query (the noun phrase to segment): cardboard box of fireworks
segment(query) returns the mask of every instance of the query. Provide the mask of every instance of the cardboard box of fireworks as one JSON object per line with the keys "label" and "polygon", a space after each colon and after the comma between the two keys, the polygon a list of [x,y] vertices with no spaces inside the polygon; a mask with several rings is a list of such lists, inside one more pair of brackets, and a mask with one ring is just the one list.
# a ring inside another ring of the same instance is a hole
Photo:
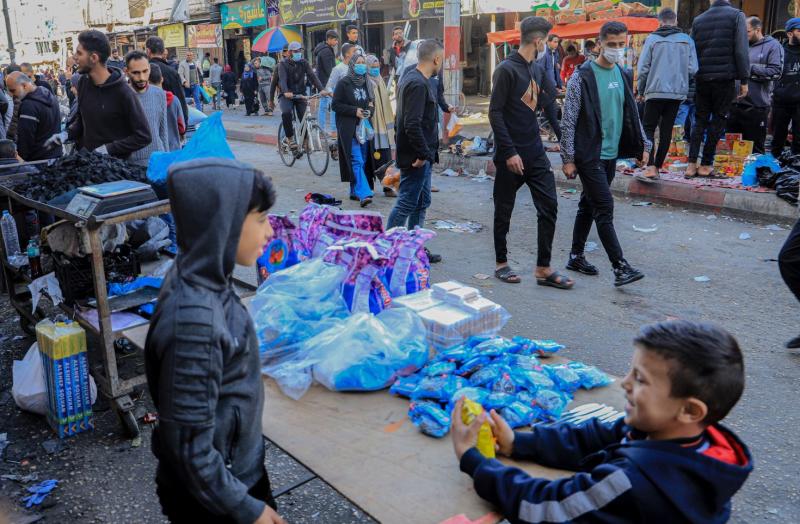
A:
{"label": "cardboard box of fireworks", "polygon": [[742,134],[738,133],[726,133],[725,137],[718,142],[716,153],[714,160],[714,170],[719,174],[723,174],[730,177],[738,176],[742,174],[747,157],[751,155],[753,150],[753,141],[742,140]]}

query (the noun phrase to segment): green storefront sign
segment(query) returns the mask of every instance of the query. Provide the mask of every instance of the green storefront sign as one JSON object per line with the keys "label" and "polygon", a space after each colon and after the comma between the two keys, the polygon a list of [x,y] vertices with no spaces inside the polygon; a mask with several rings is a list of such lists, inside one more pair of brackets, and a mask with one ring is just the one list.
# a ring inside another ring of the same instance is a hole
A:
{"label": "green storefront sign", "polygon": [[223,29],[233,29],[266,25],[266,20],[264,0],[248,0],[223,4],[220,5],[220,11]]}

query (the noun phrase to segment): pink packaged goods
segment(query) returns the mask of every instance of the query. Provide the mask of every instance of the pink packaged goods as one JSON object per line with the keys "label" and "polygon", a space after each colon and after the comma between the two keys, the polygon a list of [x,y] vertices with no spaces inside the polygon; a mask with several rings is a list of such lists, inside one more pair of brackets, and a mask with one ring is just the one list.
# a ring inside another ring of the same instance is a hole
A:
{"label": "pink packaged goods", "polygon": [[435,232],[424,229],[418,229],[411,231],[404,228],[394,228],[379,236],[375,243],[378,248],[389,260],[386,270],[386,279],[389,283],[390,293],[394,297],[415,293],[430,287],[430,264],[423,244],[435,236]]}
{"label": "pink packaged goods", "polygon": [[263,254],[257,261],[258,280],[259,284],[268,278],[272,273],[292,266],[310,257],[299,237],[297,228],[288,217],[280,215],[269,215],[269,220],[274,232],[273,238],[267,246]]}
{"label": "pink packaged goods", "polygon": [[352,313],[370,312],[376,315],[391,305],[391,298],[385,278],[385,269],[388,259],[379,253],[377,249],[370,243],[362,241],[341,241],[328,248],[323,261],[347,267],[349,272],[342,285],[342,295]]}

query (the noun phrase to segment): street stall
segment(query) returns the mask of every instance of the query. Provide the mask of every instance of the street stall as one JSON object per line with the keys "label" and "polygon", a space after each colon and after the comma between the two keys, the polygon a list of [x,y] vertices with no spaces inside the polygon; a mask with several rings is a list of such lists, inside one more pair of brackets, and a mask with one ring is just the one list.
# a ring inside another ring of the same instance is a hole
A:
{"label": "street stall", "polygon": [[[579,39],[596,38],[599,34],[600,29],[607,19],[599,19],[588,21],[554,25],[551,33],[563,39]],[[659,24],[656,18],[632,16],[622,16],[613,20],[621,22],[627,26],[629,35],[650,33],[656,30]],[[488,33],[487,37],[489,42],[493,44],[499,44],[520,45],[520,33],[519,29],[506,30]]]}

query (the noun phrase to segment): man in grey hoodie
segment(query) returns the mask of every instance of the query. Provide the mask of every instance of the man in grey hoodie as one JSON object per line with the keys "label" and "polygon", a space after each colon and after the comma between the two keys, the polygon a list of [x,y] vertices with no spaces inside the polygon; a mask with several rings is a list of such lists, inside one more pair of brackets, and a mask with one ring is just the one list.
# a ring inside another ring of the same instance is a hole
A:
{"label": "man in grey hoodie", "polygon": [[749,44],[750,73],[748,94],[734,103],[727,125],[727,132],[734,133],[742,133],[744,139],[754,141],[753,153],[763,154],[767,131],[767,124],[771,103],[771,96],[773,88],[773,82],[781,77],[783,67],[784,55],[783,48],[779,42],[770,36],[764,36],[762,21],[753,15],[747,19],[747,31]]}
{"label": "man in grey hoodie", "polygon": [[677,13],[669,8],[663,8],[658,15],[660,27],[646,38],[638,64],[638,96],[645,101],[643,125],[647,138],[654,143],[655,128],[659,126],[659,144],[655,155],[651,155],[645,178],[656,179],[667,155],[672,136],[673,125],[681,103],[687,96],[691,77],[697,72],[698,64],[693,40],[677,27]]}

